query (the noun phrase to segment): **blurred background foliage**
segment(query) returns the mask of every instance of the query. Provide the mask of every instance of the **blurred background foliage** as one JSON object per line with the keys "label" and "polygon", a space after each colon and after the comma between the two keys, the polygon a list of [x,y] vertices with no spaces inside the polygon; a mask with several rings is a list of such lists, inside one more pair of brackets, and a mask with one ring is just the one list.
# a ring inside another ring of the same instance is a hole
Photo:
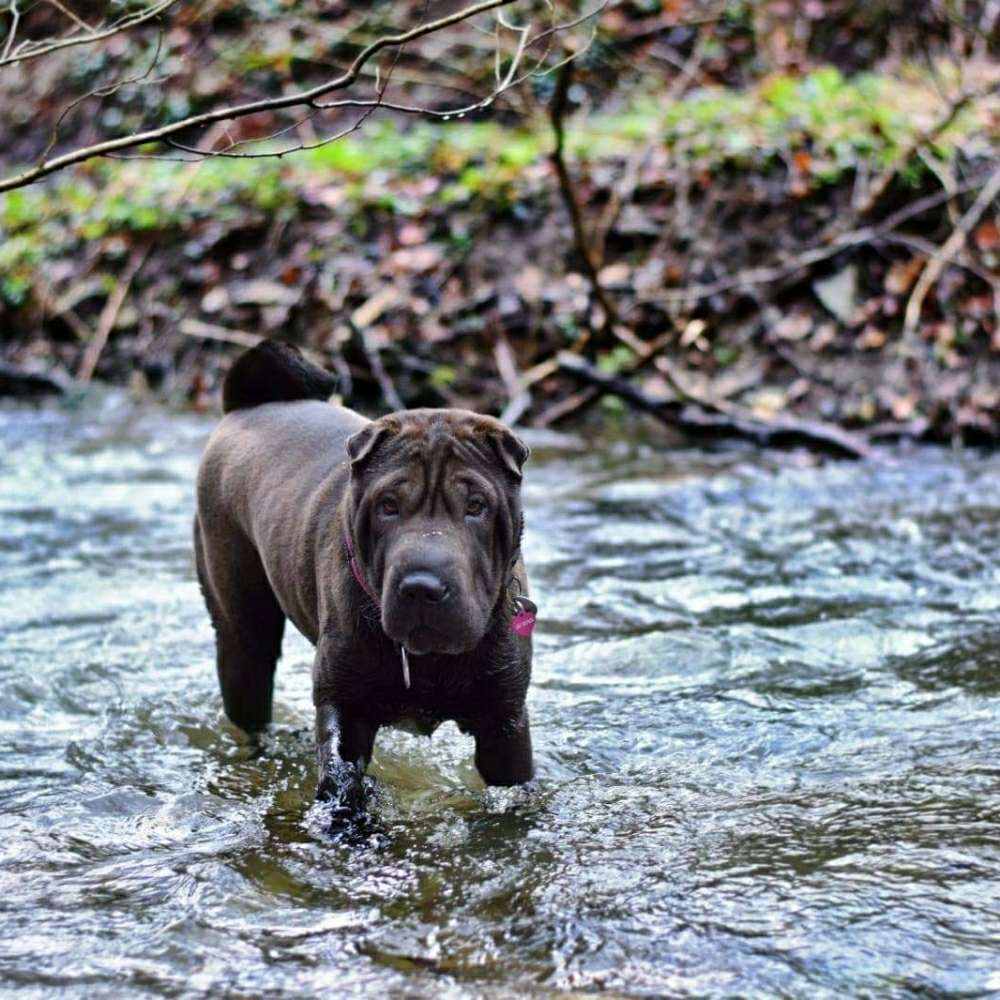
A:
{"label": "blurred background foliage", "polygon": [[[336,143],[316,144],[359,120],[358,109],[343,108],[312,117],[265,111],[185,138],[208,149],[233,140],[254,157],[183,162],[186,154],[158,145],[88,162],[0,196],[0,347],[10,369],[116,380],[206,407],[233,352],[263,334],[290,338],[339,371],[346,401],[370,410],[397,405],[467,405],[542,426],[583,414],[599,398],[607,414],[629,397],[592,378],[594,371],[625,379],[646,402],[768,422],[784,416],[850,426],[874,435],[995,440],[1000,412],[1000,242],[996,198],[977,201],[999,165],[1000,115],[997,0],[761,0],[611,2],[591,18],[551,36],[536,73],[483,108],[450,114],[487,96],[514,56],[516,36],[488,14],[429,36],[370,64],[352,93],[364,98],[388,78],[387,100],[425,108],[430,114],[377,113]],[[157,19],[99,42],[0,69],[0,175],[7,176],[45,156],[226,105],[313,86],[341,70],[372,40],[458,8],[450,3],[337,3],[222,0],[173,6]],[[20,35],[39,39],[67,28],[63,5],[39,2],[20,17]],[[509,23],[546,25],[550,5],[526,2],[504,9]],[[91,25],[137,8],[77,2],[73,14]],[[551,156],[558,126],[565,127],[565,185]],[[559,4],[557,20],[569,22],[590,10],[584,3]],[[290,145],[316,146],[281,157],[259,156]],[[557,65],[576,51],[572,74]]]}

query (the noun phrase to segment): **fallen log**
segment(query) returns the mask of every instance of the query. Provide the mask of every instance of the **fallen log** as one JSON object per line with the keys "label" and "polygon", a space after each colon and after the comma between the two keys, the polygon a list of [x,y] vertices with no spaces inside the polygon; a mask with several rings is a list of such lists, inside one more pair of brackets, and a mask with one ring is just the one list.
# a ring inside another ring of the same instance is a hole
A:
{"label": "fallen log", "polygon": [[65,393],[67,386],[51,376],[21,369],[0,361],[0,397],[31,398],[48,395],[60,395]]}
{"label": "fallen log", "polygon": [[672,399],[660,399],[649,395],[624,378],[604,372],[575,354],[563,352],[557,357],[560,371],[588,384],[602,393],[615,395],[636,408],[649,413],[665,424],[694,437],[733,437],[751,441],[765,447],[791,447],[799,445],[829,454],[855,459],[879,460],[881,454],[859,435],[828,424],[786,416],[766,421],[748,414],[739,414],[727,407],[727,413],[711,412],[701,405]]}

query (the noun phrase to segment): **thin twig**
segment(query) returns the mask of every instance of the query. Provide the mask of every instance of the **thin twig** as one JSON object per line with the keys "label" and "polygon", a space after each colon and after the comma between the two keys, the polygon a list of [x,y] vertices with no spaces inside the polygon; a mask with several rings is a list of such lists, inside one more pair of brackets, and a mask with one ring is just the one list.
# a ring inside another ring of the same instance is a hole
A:
{"label": "thin twig", "polygon": [[0,68],[43,56],[57,50],[72,46],[95,43],[127,30],[158,16],[179,1],[177,0],[161,0],[161,2],[137,14],[128,16],[113,24],[106,29],[88,34],[75,35],[50,43],[37,44],[37,47],[25,49],[21,47],[11,55],[6,49],[0,60]]}
{"label": "thin twig", "polygon": [[[932,242],[910,234],[889,233],[876,238],[871,241],[873,246],[891,245],[902,246],[917,254],[930,258],[938,251],[938,246]],[[997,292],[1000,292],[1000,276],[977,263],[966,254],[960,254],[951,262],[955,265],[974,275]]]}
{"label": "thin twig", "polygon": [[595,297],[604,310],[604,326],[612,326],[620,321],[618,308],[603,287],[584,226],[582,214],[565,159],[565,127],[564,122],[568,93],[573,74],[573,61],[568,61],[560,68],[550,106],[550,120],[555,140],[550,158],[556,173],[560,193],[570,218],[576,250],[581,259],[586,276],[592,288]]}
{"label": "thin twig", "polygon": [[158,63],[162,52],[163,32],[162,27],[157,36],[157,42],[153,57],[147,69],[142,73],[102,88],[95,89],[75,99],[62,110],[52,127],[48,143],[39,158],[44,161],[58,140],[59,131],[64,120],[76,107],[93,97],[98,97],[102,98],[110,96],[126,85],[139,83],[146,80]]}
{"label": "thin twig", "polygon": [[247,331],[233,329],[191,318],[185,318],[180,321],[177,328],[179,333],[185,336],[233,344],[246,348],[253,348],[267,337]]}
{"label": "thin twig", "polygon": [[508,398],[508,402],[501,415],[500,420],[509,426],[514,426],[531,406],[531,393],[523,383],[518,373],[516,359],[507,336],[500,332],[494,347],[493,353],[498,373],[504,385]]}
{"label": "thin twig", "polygon": [[[791,255],[772,266],[747,268],[724,276],[712,282],[665,290],[648,301],[666,304],[690,304],[736,288],[748,288],[780,281],[832,257],[846,249],[873,242],[883,238],[904,222],[948,200],[952,194],[946,191],[939,191],[904,206],[876,225],[862,227],[842,234],[833,243],[815,245]],[[982,180],[957,186],[954,193],[959,194],[980,188]]]}
{"label": "thin twig", "polygon": [[[376,65],[376,98],[363,102],[366,109],[352,125],[332,135],[322,139],[315,138],[302,140],[296,145],[279,150],[269,150],[259,153],[232,153],[233,149],[241,145],[270,141],[312,119],[320,111],[320,106],[316,106],[313,112],[262,139],[230,140],[227,146],[220,150],[193,147],[168,139],[167,144],[176,149],[199,156],[238,159],[281,158],[294,152],[317,149],[339,140],[360,129],[376,110],[384,106],[383,97],[405,47],[405,43],[396,48],[388,71],[383,81]],[[421,18],[422,24],[426,14],[427,6],[425,1]]]}
{"label": "thin twig", "polygon": [[[351,125],[332,135],[312,142],[302,142],[286,148],[261,152],[250,152],[234,153],[229,150],[242,143],[234,142],[222,150],[205,149],[189,146],[172,139],[165,140],[166,144],[180,151],[192,154],[192,158],[183,162],[197,162],[197,158],[250,159],[280,159],[292,153],[317,149],[342,139],[360,129],[378,106],[378,102],[372,102],[370,107]],[[167,159],[164,157],[154,157],[158,159]]]}
{"label": "thin twig", "polygon": [[962,216],[949,237],[923,268],[910,296],[905,310],[902,337],[902,346],[904,351],[912,348],[912,342],[917,329],[924,300],[928,292],[938,279],[946,266],[963,248],[971,231],[1000,192],[1000,167],[988,180],[971,206]]}
{"label": "thin twig", "polygon": [[0,192],[24,186],[42,177],[74,164],[136,146],[165,140],[189,129],[261,112],[300,106],[313,106],[317,99],[333,91],[345,89],[354,83],[366,63],[383,49],[398,46],[445,28],[483,12],[510,4],[515,0],[485,0],[479,3],[397,35],[384,36],[369,44],[355,59],[347,70],[339,76],[309,89],[280,96],[217,109],[176,121],[167,125],[87,146],[39,164],[21,173],[0,181]]}
{"label": "thin twig", "polygon": [[0,67],[8,57],[16,35],[20,17],[20,13],[17,4],[17,0],[10,0],[11,26],[4,47],[2,55],[0,55]]}
{"label": "thin twig", "polygon": [[[190,154],[186,157],[152,154],[121,154],[113,152],[95,153],[111,159],[128,159],[189,163],[200,157],[247,159],[280,158],[295,152],[319,148],[343,138],[360,128],[374,110],[378,109],[438,118],[445,120],[487,108],[506,92],[533,76],[556,71],[587,49],[596,36],[593,32],[588,41],[555,65],[543,68],[550,45],[526,72],[514,76],[526,51],[555,32],[568,29],[595,18],[607,5],[608,0],[604,0],[598,6],[571,21],[555,25],[529,38],[530,25],[522,29],[504,25],[520,34],[519,44],[506,76],[494,91],[470,104],[444,109],[436,109],[384,101],[383,96],[388,81],[380,85],[376,66],[376,84],[381,93],[375,99],[350,99],[328,102],[311,101],[307,103],[314,111],[265,137],[233,141],[220,151],[192,146],[167,138],[162,140],[169,146]],[[369,109],[354,125],[322,140],[304,140],[301,144],[276,150],[267,150],[257,153],[232,153],[236,147],[251,144],[257,145],[271,141],[309,121],[320,111],[347,107],[356,107]],[[95,91],[72,103],[65,113],[90,96],[104,96],[103,91]],[[190,125],[191,119],[185,123],[174,123],[179,127]],[[5,182],[0,181],[0,192],[6,189]],[[51,144],[42,156],[48,155]],[[22,186],[17,182],[10,187]]]}
{"label": "thin twig", "polygon": [[[519,45],[519,49],[505,79],[501,80],[499,71],[497,75],[498,85],[491,93],[470,103],[451,107],[434,109],[421,106],[382,101],[381,108],[405,114],[415,114],[447,120],[485,109],[492,105],[497,98],[534,76],[544,75],[557,71],[565,64],[581,55],[593,43],[593,35],[587,42],[568,54],[564,59],[552,66],[543,67],[549,48],[535,60],[530,69],[516,76],[512,74],[523,60],[524,50],[532,48],[537,42],[551,36],[554,31],[575,27],[595,17],[606,6],[607,0],[588,13],[570,22],[551,27],[530,38],[524,45]],[[364,107],[372,104],[369,100],[347,99],[323,103],[313,103],[314,107],[325,110],[347,107]]]}
{"label": "thin twig", "polygon": [[384,365],[379,347],[373,343],[366,329],[355,324],[352,319],[348,319],[348,324],[356,337],[368,362],[369,368],[379,387],[383,397],[390,410],[395,411],[405,409],[405,405]]}
{"label": "thin twig", "polygon": [[62,319],[81,342],[87,342],[91,335],[91,330],[70,305],[63,305],[55,299],[50,289],[45,283],[43,279],[38,279],[35,284],[34,291],[43,307],[46,323],[52,319]]}
{"label": "thin twig", "polygon": [[96,330],[85,351],[76,375],[78,381],[85,384],[90,381],[131,286],[133,280],[149,254],[150,245],[134,248],[124,271],[101,312]]}
{"label": "thin twig", "polygon": [[879,173],[869,184],[864,194],[851,210],[838,219],[828,228],[823,237],[823,242],[832,242],[867,216],[875,209],[901,169],[922,149],[929,147],[951,126],[962,111],[970,104],[989,96],[1000,88],[1000,82],[996,82],[987,87],[977,90],[963,90],[949,101],[943,112],[933,124],[915,135],[897,154],[888,166]]}
{"label": "thin twig", "polygon": [[98,30],[78,16],[77,14],[58,0],[45,0],[51,5],[55,7],[86,32],[93,32]]}

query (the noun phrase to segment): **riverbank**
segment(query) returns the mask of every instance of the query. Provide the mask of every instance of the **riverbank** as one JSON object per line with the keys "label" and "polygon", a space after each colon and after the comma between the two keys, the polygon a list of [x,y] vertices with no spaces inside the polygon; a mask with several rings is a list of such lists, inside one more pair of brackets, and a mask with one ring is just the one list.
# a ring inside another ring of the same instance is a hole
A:
{"label": "riverbank", "polygon": [[[0,197],[0,349],[8,370],[86,381],[96,378],[210,408],[233,354],[263,335],[291,339],[338,373],[344,401],[369,410],[419,405],[464,405],[536,427],[570,422],[595,403],[615,411],[634,404],[683,429],[678,413],[711,418],[708,433],[728,434],[749,421],[754,433],[788,423],[849,428],[863,439],[890,437],[988,442],[1000,439],[1000,243],[995,200],[977,205],[996,170],[1000,108],[989,66],[980,71],[980,96],[958,108],[915,74],[845,76],[828,66],[803,75],[769,77],[748,88],[698,87],[667,107],[641,92],[618,110],[576,115],[573,101],[517,128],[494,120],[379,124],[332,145],[284,159],[98,163]],[[565,155],[553,162],[554,128],[566,128]],[[942,251],[965,224],[964,241],[947,259]]]}

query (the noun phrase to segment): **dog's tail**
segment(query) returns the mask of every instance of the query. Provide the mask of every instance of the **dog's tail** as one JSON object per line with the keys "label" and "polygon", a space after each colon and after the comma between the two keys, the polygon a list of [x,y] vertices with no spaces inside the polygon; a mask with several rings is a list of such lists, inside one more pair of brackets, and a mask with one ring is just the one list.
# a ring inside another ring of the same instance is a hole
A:
{"label": "dog's tail", "polygon": [[337,380],[335,376],[307,360],[294,345],[272,340],[264,340],[238,358],[226,375],[223,385],[223,413],[249,408],[266,403],[316,399],[325,401],[333,394],[337,386]]}

